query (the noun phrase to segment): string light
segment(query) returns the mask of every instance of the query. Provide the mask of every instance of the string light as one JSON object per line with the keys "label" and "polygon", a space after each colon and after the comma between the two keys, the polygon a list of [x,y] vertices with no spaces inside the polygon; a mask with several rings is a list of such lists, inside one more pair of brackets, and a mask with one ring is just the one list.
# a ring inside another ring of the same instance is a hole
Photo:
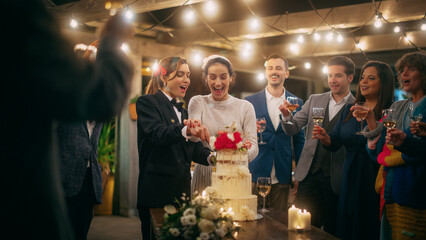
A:
{"label": "string light", "polygon": [[134,16],[133,12],[128,8],[127,9],[125,13],[125,16],[127,20],[132,20]]}
{"label": "string light", "polygon": [[254,16],[249,20],[249,24],[252,30],[255,30],[259,29],[260,26],[260,22],[258,18]]}
{"label": "string light", "polygon": [[203,57],[200,51],[194,51],[192,54],[191,61],[191,65],[201,66]]}
{"label": "string light", "polygon": [[307,61],[304,65],[304,66],[306,69],[310,69],[311,68],[311,64],[308,62]]}
{"label": "string light", "polygon": [[212,17],[216,15],[218,11],[218,7],[217,2],[212,0],[208,0],[203,6],[204,6],[203,9],[205,16],[210,17]]}
{"label": "string light", "polygon": [[326,74],[328,73],[328,68],[329,67],[325,66],[322,68],[322,72]]}
{"label": "string light", "polygon": [[341,34],[338,34],[337,39],[338,42],[342,42],[343,40],[343,38]]}
{"label": "string light", "polygon": [[195,12],[191,9],[187,9],[185,13],[184,17],[187,23],[193,23],[195,20]]}
{"label": "string light", "polygon": [[300,53],[299,52],[299,45],[297,44],[290,44],[289,48],[291,52],[292,52],[296,54]]}
{"label": "string light", "polygon": [[315,40],[318,41],[321,39],[321,35],[319,33],[315,32],[314,35],[313,34]]}
{"label": "string light", "polygon": [[399,26],[395,26],[394,29],[395,34],[396,33],[400,32],[400,27]]}
{"label": "string light", "polygon": [[329,41],[332,41],[334,37],[334,35],[332,31],[331,31],[326,35],[326,39]]}
{"label": "string light", "polygon": [[263,83],[265,79],[265,77],[264,73],[260,72],[257,74],[257,79],[259,83]]}
{"label": "string light", "polygon": [[360,49],[360,50],[364,50],[365,48],[365,44],[362,42],[358,42],[357,44],[356,42],[356,47]]}
{"label": "string light", "polygon": [[297,39],[297,42],[302,43],[304,42],[304,38],[303,35],[299,35]]}
{"label": "string light", "polygon": [[426,31],[426,23],[423,23],[421,26],[421,30],[424,31]]}
{"label": "string light", "polygon": [[78,26],[78,22],[73,18],[72,17],[70,21],[70,25],[72,28],[76,28]]}
{"label": "string light", "polygon": [[124,43],[121,45],[121,50],[126,53],[129,53],[130,51],[128,44]]}
{"label": "string light", "polygon": [[382,27],[381,14],[382,13],[377,13],[376,16],[376,18],[374,22],[374,26],[377,28],[378,28]]}
{"label": "string light", "polygon": [[153,72],[156,72],[159,66],[158,62],[156,59],[155,61],[151,68]]}

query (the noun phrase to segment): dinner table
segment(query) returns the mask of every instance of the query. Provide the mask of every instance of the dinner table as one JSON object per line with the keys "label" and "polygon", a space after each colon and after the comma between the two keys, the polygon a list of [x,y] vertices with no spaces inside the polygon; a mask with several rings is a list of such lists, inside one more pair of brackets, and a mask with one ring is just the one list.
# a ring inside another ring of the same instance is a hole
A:
{"label": "dinner table", "polygon": [[[250,240],[256,240],[260,239],[265,240],[273,240],[277,239],[284,240],[337,240],[338,238],[312,225],[310,230],[288,230],[288,218],[287,211],[285,211],[274,209],[268,209],[270,211],[262,214],[259,209],[257,216],[257,220],[249,221],[240,221],[236,222],[240,228],[238,232],[233,235],[235,239]],[[163,208],[151,208],[150,211],[153,232],[150,234],[157,236],[159,235],[164,218],[164,214],[165,212]]]}

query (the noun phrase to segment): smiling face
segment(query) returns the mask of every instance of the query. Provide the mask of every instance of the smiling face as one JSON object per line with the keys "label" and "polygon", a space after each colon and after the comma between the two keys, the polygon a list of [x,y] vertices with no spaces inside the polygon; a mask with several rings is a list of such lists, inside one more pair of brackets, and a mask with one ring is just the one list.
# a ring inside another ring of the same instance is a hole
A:
{"label": "smiling face", "polygon": [[286,68],[284,60],[280,58],[272,58],[267,61],[267,63],[265,71],[265,75],[267,79],[269,85],[273,87],[283,86],[283,84],[285,80],[289,76],[289,72]]}
{"label": "smiling face", "polygon": [[[164,85],[165,85],[162,90],[167,93],[170,97],[175,98],[183,98],[185,95],[188,88],[190,84],[190,73],[188,64],[181,64],[178,69],[174,72],[171,73],[163,79]],[[169,79],[169,77],[171,78],[173,79]]]}
{"label": "smiling face", "polygon": [[401,81],[403,85],[403,90],[410,93],[416,93],[420,91],[423,91],[422,84],[422,80],[420,72],[414,67],[407,67],[406,65],[400,74]]}
{"label": "smiling face", "polygon": [[353,76],[352,74],[348,75],[345,73],[345,66],[341,65],[330,65],[332,66],[328,66],[328,84],[333,95],[343,96],[347,94],[349,91],[349,86],[352,80],[353,80]]}
{"label": "smiling face", "polygon": [[361,78],[359,84],[360,91],[362,96],[363,96],[367,99],[371,99],[376,98],[378,97],[380,92],[381,80],[377,71],[376,67],[372,66],[365,68],[363,72],[362,73]]}
{"label": "smiling face", "polygon": [[228,97],[229,86],[231,82],[231,78],[228,71],[228,68],[224,65],[220,63],[215,63],[211,65],[210,66],[207,71],[207,84],[212,94],[213,99],[216,101],[223,101],[229,98]]}

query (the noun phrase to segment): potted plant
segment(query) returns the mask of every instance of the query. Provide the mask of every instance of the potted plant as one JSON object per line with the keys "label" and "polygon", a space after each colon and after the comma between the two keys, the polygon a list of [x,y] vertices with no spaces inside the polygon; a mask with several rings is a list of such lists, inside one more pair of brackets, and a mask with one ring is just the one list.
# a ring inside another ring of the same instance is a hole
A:
{"label": "potted plant", "polygon": [[137,95],[131,99],[129,105],[129,114],[131,119],[133,120],[137,120],[136,106],[136,102],[140,95]]}
{"label": "potted plant", "polygon": [[102,200],[102,204],[95,206],[95,213],[98,215],[112,215],[112,204],[114,184],[115,162],[115,119],[105,123],[104,124],[100,134],[98,145],[98,162],[102,169],[102,183],[103,191]]}

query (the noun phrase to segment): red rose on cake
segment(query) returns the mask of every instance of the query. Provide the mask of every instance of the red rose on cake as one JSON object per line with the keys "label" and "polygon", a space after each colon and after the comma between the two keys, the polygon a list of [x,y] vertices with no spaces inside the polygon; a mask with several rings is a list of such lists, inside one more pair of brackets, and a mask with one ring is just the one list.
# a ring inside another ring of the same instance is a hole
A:
{"label": "red rose on cake", "polygon": [[244,142],[240,132],[236,130],[236,122],[233,122],[230,127],[228,126],[224,128],[229,129],[231,130],[229,131],[218,131],[217,136],[215,137],[211,137],[210,142],[211,147],[216,150],[232,149],[235,150],[239,149],[242,150],[246,150],[250,148],[251,144],[249,140],[245,140]]}

